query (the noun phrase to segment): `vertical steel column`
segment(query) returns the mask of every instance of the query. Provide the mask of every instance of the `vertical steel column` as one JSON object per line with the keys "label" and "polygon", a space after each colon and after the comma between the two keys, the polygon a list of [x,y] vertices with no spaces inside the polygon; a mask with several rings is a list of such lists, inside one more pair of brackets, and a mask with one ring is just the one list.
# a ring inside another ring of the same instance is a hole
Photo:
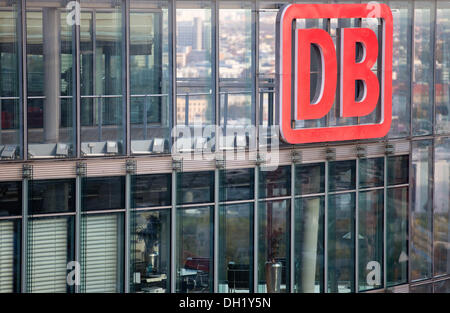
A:
{"label": "vertical steel column", "polygon": [[219,268],[218,264],[219,258],[219,208],[220,210],[219,203],[219,170],[220,169],[216,168],[214,174],[215,185],[214,186],[214,233],[213,231],[214,239],[214,243],[213,250],[214,248],[213,261],[213,292],[216,293],[220,290],[218,289],[219,277]]}
{"label": "vertical steel column", "polygon": [[130,115],[130,66],[129,62],[130,40],[130,20],[129,16],[130,8],[130,0],[122,0],[122,29],[123,33],[122,50],[122,74],[123,72],[122,82],[123,86],[122,95],[124,95],[123,108],[124,116],[122,120],[125,125],[124,129],[125,135],[124,133],[125,148],[124,155],[131,155],[131,138]]}
{"label": "vertical steel column", "polygon": [[125,177],[125,235],[125,252],[124,254],[125,258],[124,267],[125,265],[124,275],[125,293],[129,293],[130,291],[130,245],[130,222],[131,200],[131,174],[127,173]]}
{"label": "vertical steel column", "polygon": [[257,164],[254,169],[254,207],[253,225],[254,223],[253,232],[253,270],[253,291],[254,293],[258,292],[258,225],[258,211],[259,201],[258,203],[259,195],[259,167]]}
{"label": "vertical steel column", "polygon": [[177,173],[174,169],[172,172],[171,200],[172,204],[171,211],[171,251],[170,256],[171,254],[170,271],[170,288],[172,293],[176,292],[176,259],[177,255],[176,250],[177,243],[176,232],[176,209],[177,211],[176,205],[177,177]]}
{"label": "vertical steel column", "polygon": [[328,159],[325,163],[325,190],[324,207],[325,205],[324,212],[324,257],[323,261],[324,266],[323,289],[324,293],[328,293],[328,194],[329,166],[329,162]]}
{"label": "vertical steel column", "polygon": [[291,207],[290,214],[290,272],[290,277],[289,281],[290,285],[289,289],[292,294],[294,291],[295,266],[295,243],[294,245],[295,237],[295,163],[291,163],[291,197],[290,201],[291,201],[290,209]]}
{"label": "vertical steel column", "polygon": [[[81,193],[82,187],[82,177],[78,174],[76,178],[75,195],[75,206],[76,210],[75,221],[75,261],[81,264],[81,211],[82,191]],[[76,284],[75,287],[75,293],[81,293],[80,285]]]}
{"label": "vertical steel column", "polygon": [[413,97],[414,83],[413,79],[414,75],[414,60],[415,56],[414,45],[414,36],[415,14],[415,1],[411,1],[411,7],[410,5],[411,11],[411,32],[409,40],[409,44],[408,48],[410,48],[410,72],[410,85],[409,96],[410,102],[409,100],[410,128],[410,136],[413,136],[414,132],[413,121]]}
{"label": "vertical steel column", "polygon": [[354,258],[354,262],[355,266],[354,271],[355,278],[354,287],[355,288],[354,292],[357,293],[359,292],[359,261],[358,263],[359,255],[359,239],[358,241],[359,235],[359,165],[360,161],[359,156],[356,160],[356,190],[355,201],[354,226],[355,233],[354,238],[354,252],[355,250]]}
{"label": "vertical steel column", "polygon": [[259,62],[259,7],[257,1],[253,0],[252,3],[252,67],[253,78],[252,99],[252,119],[253,119],[252,123],[255,127],[256,145],[257,150],[259,146],[259,140],[258,136],[259,126],[260,119],[259,118]]}

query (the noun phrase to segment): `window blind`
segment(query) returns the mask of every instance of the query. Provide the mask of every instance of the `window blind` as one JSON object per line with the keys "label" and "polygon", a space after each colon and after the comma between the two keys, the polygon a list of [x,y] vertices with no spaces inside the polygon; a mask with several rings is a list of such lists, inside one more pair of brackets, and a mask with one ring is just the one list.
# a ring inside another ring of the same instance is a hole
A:
{"label": "window blind", "polygon": [[119,251],[118,240],[119,215],[102,214],[102,215],[84,215],[83,232],[82,265],[81,264],[83,281],[82,286],[84,292],[119,292],[118,284],[119,282],[118,276],[119,271],[118,256]]}
{"label": "window blind", "polygon": [[66,292],[66,279],[67,271],[66,267],[68,262],[67,258],[68,244],[68,228],[67,218],[38,218],[30,221],[29,241],[28,288],[30,292],[45,292],[49,293]]}
{"label": "window blind", "polygon": [[0,293],[9,293],[13,292],[14,280],[14,226],[13,221],[0,221]]}

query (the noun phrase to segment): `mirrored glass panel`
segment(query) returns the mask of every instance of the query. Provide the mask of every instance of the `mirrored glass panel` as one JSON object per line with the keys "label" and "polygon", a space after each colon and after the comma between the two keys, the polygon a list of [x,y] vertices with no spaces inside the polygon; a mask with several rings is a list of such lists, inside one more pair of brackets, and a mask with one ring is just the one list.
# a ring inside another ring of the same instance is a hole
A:
{"label": "mirrored glass panel", "polygon": [[170,90],[169,53],[169,21],[168,2],[133,0],[130,3],[130,50],[129,54],[130,70],[130,94],[131,110],[130,114],[131,130],[131,153],[135,154],[158,153],[168,152],[171,128],[171,123],[169,94]]}
{"label": "mirrored glass panel", "polygon": [[70,16],[71,11],[67,10],[63,2],[53,2],[49,5],[37,0],[26,0],[26,24],[27,36],[26,40],[27,62],[27,110],[28,132],[28,158],[55,157],[71,157],[75,155],[75,102],[74,91],[76,72],[73,67],[75,56],[73,41],[74,33],[74,22]]}
{"label": "mirrored glass panel", "polygon": [[253,252],[254,248],[253,241],[253,203],[241,203],[243,204],[225,205],[220,206],[219,227],[219,256],[218,260],[219,264],[219,292],[251,292],[253,289]]}
{"label": "mirrored glass panel", "polygon": [[387,158],[387,185],[409,184],[409,155],[404,155],[400,156],[391,156]]}
{"label": "mirrored glass panel", "polygon": [[324,279],[324,197],[306,197],[295,200],[295,228],[294,251],[294,292],[305,293],[315,293],[324,292],[324,287],[323,283]]}
{"label": "mirrored glass panel", "polygon": [[123,74],[124,70],[122,12],[122,6],[120,1],[108,3],[102,0],[81,0],[80,50],[81,118],[81,156],[97,156],[116,155],[124,153],[124,103],[123,94],[124,78]]}
{"label": "mirrored glass panel", "polygon": [[450,169],[450,137],[437,139],[435,142],[434,159],[435,157],[434,174],[434,213],[433,217],[434,249],[434,276],[450,273],[450,189],[449,185]]}
{"label": "mirrored glass panel", "polygon": [[289,283],[290,279],[289,262],[290,249],[289,240],[289,230],[290,200],[285,201],[268,201],[259,203],[258,218],[259,222],[258,229],[258,288],[257,292],[270,293],[289,292]]}
{"label": "mirrored glass panel", "polygon": [[411,239],[411,257],[410,261],[411,271],[411,280],[417,280],[432,277],[432,218],[432,181],[433,183],[432,170],[433,165],[432,158],[432,140],[412,142],[412,167],[411,172],[413,176],[411,180],[411,215],[411,223],[410,227]]}
{"label": "mirrored glass panel", "polygon": [[183,204],[206,203],[214,202],[214,172],[188,172],[184,173],[177,173],[177,204]]}
{"label": "mirrored glass panel", "polygon": [[390,130],[388,136],[392,138],[409,136],[410,130],[411,91],[411,46],[412,16],[412,6],[410,2],[402,1],[389,1],[389,5],[391,9],[393,17],[393,66],[392,85],[393,89],[392,106],[392,121]]}
{"label": "mirrored glass panel", "polygon": [[21,77],[20,72],[21,67],[19,65],[21,61],[21,57],[19,53],[19,29],[18,25],[20,8],[20,1],[5,1],[0,4],[0,103],[0,160],[5,160],[19,158],[22,154],[22,150],[20,146],[21,138],[20,130],[22,129],[20,119],[21,119],[20,82]]}
{"label": "mirrored glass panel", "polygon": [[384,158],[370,158],[368,159],[360,159],[359,164],[359,188],[365,188],[378,187],[383,186],[384,182]]}
{"label": "mirrored glass panel", "polygon": [[327,291],[330,293],[346,293],[355,291],[355,277],[354,273],[355,269],[355,224],[354,220],[355,208],[355,193],[345,193],[343,194],[330,195],[328,201],[327,251],[328,273],[327,281],[328,279]]}
{"label": "mirrored glass panel", "polygon": [[325,190],[325,163],[319,163],[317,164],[304,164],[295,166],[295,195],[301,195],[323,193]]}
{"label": "mirrored glass panel", "polygon": [[177,228],[176,251],[176,292],[185,293],[191,292],[204,293],[212,292],[213,272],[213,265],[212,261],[213,249],[213,215],[212,213],[213,207],[209,206],[199,207],[177,208]]}
{"label": "mirrored glass panel", "polygon": [[412,78],[413,80],[412,89],[412,132],[414,136],[426,135],[432,133],[433,127],[433,101],[432,97],[433,93],[433,58],[431,46],[432,46],[432,38],[433,30],[432,26],[433,20],[434,2],[426,1],[414,1],[414,31],[413,35],[414,41],[414,58],[413,62],[414,66]]}
{"label": "mirrored glass panel", "polygon": [[356,185],[356,161],[352,160],[348,161],[337,161],[329,163],[329,184],[328,189],[330,192],[335,191],[346,190],[350,190],[355,189]]}
{"label": "mirrored glass panel", "polygon": [[450,112],[450,45],[450,4],[446,1],[437,1],[436,20],[436,25],[435,72],[435,94],[436,108],[435,129],[436,133],[450,133],[450,120],[449,116]]}
{"label": "mirrored glass panel", "polygon": [[375,289],[383,287],[383,234],[383,198],[384,196],[383,189],[361,192],[359,194],[358,221],[358,245],[359,291]]}
{"label": "mirrored glass panel", "polygon": [[170,281],[169,277],[170,267],[170,210],[153,210],[151,211],[136,211],[132,212],[131,254],[130,289],[133,292],[142,293],[161,293],[170,291]]}
{"label": "mirrored glass panel", "polygon": [[387,189],[386,214],[386,275],[387,279],[386,286],[388,287],[408,282],[408,263],[409,259],[408,246],[408,190],[407,186],[402,188]]}

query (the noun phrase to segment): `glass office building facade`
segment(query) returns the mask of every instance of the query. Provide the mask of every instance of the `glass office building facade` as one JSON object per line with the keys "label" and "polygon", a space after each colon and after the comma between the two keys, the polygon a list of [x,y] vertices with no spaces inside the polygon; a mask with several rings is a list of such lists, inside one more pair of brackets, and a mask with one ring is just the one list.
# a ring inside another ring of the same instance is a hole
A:
{"label": "glass office building facade", "polygon": [[[378,1],[390,5],[394,20],[392,125],[387,137],[369,140],[297,145],[280,144],[278,167],[269,171],[263,159],[249,157],[261,148],[262,133],[257,133],[255,146],[251,146],[249,135],[234,135],[215,145],[218,130],[207,132],[211,124],[238,133],[250,125],[260,129],[277,124],[275,101],[276,15],[285,3],[357,3],[361,1],[227,1],[78,0],[74,1],[0,0],[0,292],[270,292],[270,264],[281,265],[280,292],[300,293],[373,292],[450,292],[450,5],[448,1]],[[335,39],[339,27],[369,27],[377,31],[381,23],[375,19],[323,19],[298,21],[302,28],[323,28]],[[341,118],[334,108],[320,120],[305,122],[301,127],[325,127],[375,122],[379,117],[379,111],[362,118]],[[184,152],[195,157],[180,161],[171,154],[172,145],[185,139],[171,130],[180,125],[192,133],[193,142],[183,144]],[[216,157],[225,150],[235,152],[233,160]],[[68,284],[74,267],[79,274],[79,282]],[[313,65],[311,78],[320,75]]]}

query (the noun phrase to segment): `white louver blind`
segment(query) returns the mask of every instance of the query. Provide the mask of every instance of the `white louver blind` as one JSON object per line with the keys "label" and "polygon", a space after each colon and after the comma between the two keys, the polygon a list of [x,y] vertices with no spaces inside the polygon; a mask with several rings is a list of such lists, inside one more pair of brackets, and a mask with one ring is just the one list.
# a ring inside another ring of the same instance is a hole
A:
{"label": "white louver blind", "polygon": [[28,285],[31,292],[46,292],[51,293],[62,292],[66,292],[67,254],[67,246],[68,242],[67,233],[67,218],[53,218],[49,219],[43,218],[41,219],[35,219],[31,221],[29,248],[29,280]]}
{"label": "white louver blind", "polygon": [[12,221],[0,221],[0,293],[9,293],[13,292],[13,283],[14,277],[13,273],[14,267],[14,226]]}
{"label": "white louver blind", "polygon": [[82,250],[82,259],[83,261],[82,268],[84,292],[117,292],[118,274],[118,222],[119,216],[115,214],[111,215],[86,215],[84,222],[84,246]]}

